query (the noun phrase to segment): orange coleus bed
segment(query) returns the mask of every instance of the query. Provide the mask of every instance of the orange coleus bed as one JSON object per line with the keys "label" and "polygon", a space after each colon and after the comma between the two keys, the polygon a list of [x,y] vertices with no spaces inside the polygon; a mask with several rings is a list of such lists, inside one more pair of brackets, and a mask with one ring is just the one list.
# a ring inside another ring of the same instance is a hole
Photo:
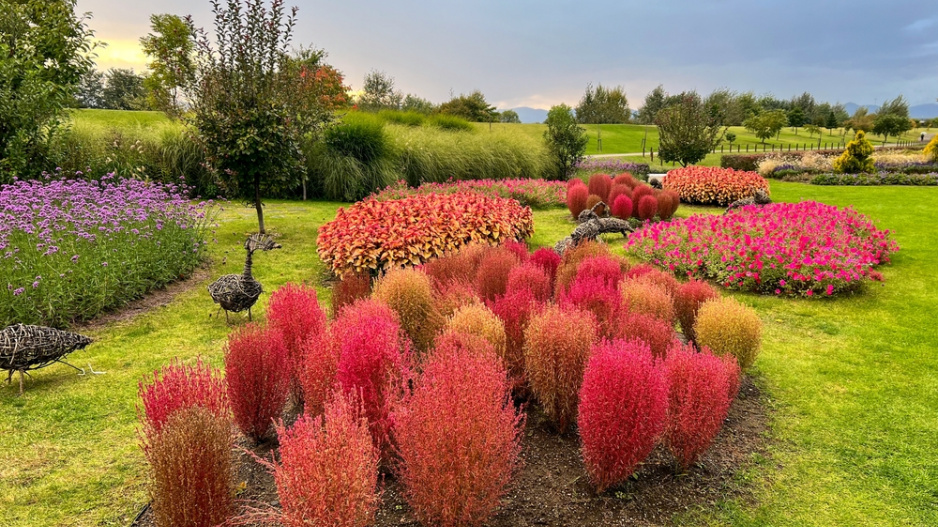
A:
{"label": "orange coleus bed", "polygon": [[665,189],[678,192],[682,202],[701,204],[710,204],[725,206],[737,200],[752,197],[757,188],[769,192],[768,182],[756,172],[727,169],[716,167],[690,166],[672,170],[667,173],[662,182]]}
{"label": "orange coleus bed", "polygon": [[347,209],[340,208],[334,220],[320,227],[317,252],[322,260],[338,275],[349,271],[362,272],[411,265],[418,265],[473,242],[495,245],[510,240],[521,240],[533,234],[533,217],[531,209],[512,199],[490,197],[475,193],[421,195],[393,201],[380,201],[369,199],[356,203]]}

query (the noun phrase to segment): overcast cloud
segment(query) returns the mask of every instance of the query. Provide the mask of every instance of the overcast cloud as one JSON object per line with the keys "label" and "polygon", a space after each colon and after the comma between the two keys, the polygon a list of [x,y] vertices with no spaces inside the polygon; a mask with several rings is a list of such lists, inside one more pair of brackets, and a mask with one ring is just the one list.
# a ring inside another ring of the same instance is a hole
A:
{"label": "overcast cloud", "polygon": [[[765,1],[742,0],[616,1],[480,1],[470,2],[401,0],[393,1],[287,1],[300,8],[294,43],[326,49],[329,62],[344,73],[348,84],[359,90],[364,75],[374,68],[393,76],[399,89],[440,103],[457,94],[480,90],[499,108],[526,106],[545,108],[561,102],[575,105],[588,83],[624,86],[632,107],[639,107],[645,95],[659,83],[670,93],[693,89],[705,94],[720,87],[788,98],[808,90],[819,101],[877,104],[903,93],[911,105],[935,102],[938,97],[938,2],[908,1],[874,2],[813,0]],[[92,11],[90,25],[109,46],[99,52],[99,69],[113,66],[143,69],[145,61],[136,41],[148,32],[150,13],[192,14],[197,25],[209,29],[213,25],[209,0],[145,2],[104,0],[78,0],[78,11]]]}

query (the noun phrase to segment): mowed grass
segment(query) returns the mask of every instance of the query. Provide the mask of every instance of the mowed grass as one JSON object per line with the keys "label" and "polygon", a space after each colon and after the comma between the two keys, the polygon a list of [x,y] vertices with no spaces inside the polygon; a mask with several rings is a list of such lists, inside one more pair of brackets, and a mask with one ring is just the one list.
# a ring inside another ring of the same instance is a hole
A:
{"label": "mowed grass", "polygon": [[[875,220],[879,227],[891,229],[902,247],[892,265],[883,267],[886,283],[871,285],[864,294],[832,300],[796,300],[733,294],[756,309],[765,324],[763,350],[752,373],[763,388],[770,411],[768,458],[753,455],[753,464],[727,487],[739,485],[753,489],[751,499],[731,500],[677,517],[677,523],[696,525],[938,525],[938,418],[938,361],[933,357],[938,338],[933,320],[938,254],[927,218],[938,205],[938,189],[885,187],[868,188],[822,187],[772,182],[773,198],[784,201],[811,199],[842,206],[851,205]],[[16,387],[0,388],[0,524],[18,526],[79,525],[127,525],[146,500],[146,468],[134,434],[137,382],[176,356],[190,362],[200,355],[220,367],[224,340],[229,330],[205,291],[206,280],[175,298],[169,305],[89,333],[97,342],[70,357],[75,364],[108,372],[100,376],[77,377],[68,367],[57,365],[36,372],[23,397],[16,397]],[[316,228],[333,217],[339,204],[316,202],[270,202],[265,213],[284,248],[255,257],[255,272],[268,292],[290,280],[315,283],[325,304],[330,297],[322,282],[325,272],[314,251]],[[232,204],[223,213],[210,276],[240,271],[244,254],[240,243],[256,222],[253,210]],[[535,211],[536,231],[530,246],[551,246],[574,228],[564,209]],[[681,206],[678,216],[720,210]],[[606,239],[620,253],[623,238],[611,235]],[[267,293],[261,297],[254,315],[262,319]]]}

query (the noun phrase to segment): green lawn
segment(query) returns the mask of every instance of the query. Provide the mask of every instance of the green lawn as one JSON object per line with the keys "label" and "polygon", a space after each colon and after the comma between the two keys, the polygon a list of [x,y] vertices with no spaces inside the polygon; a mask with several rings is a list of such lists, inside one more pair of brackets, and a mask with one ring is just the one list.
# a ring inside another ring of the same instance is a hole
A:
{"label": "green lawn", "polygon": [[[738,480],[752,489],[752,500],[730,500],[711,510],[696,511],[677,519],[679,523],[723,525],[938,525],[938,418],[938,363],[933,356],[938,339],[933,321],[938,261],[933,229],[925,219],[938,207],[938,188],[859,187],[822,187],[771,182],[775,200],[815,199],[837,205],[850,205],[873,218],[880,227],[892,229],[902,249],[885,269],[886,283],[872,286],[862,295],[832,300],[801,300],[735,295],[758,311],[765,325],[763,350],[754,371],[771,408],[769,459],[757,459]],[[227,328],[205,291],[206,280],[175,298],[168,306],[157,308],[135,318],[89,332],[97,342],[70,357],[74,364],[108,372],[104,375],[80,377],[60,364],[36,372],[23,397],[16,397],[16,387],[0,389],[0,512],[4,526],[127,525],[146,500],[144,465],[135,434],[136,383],[176,355],[190,361],[200,355],[219,366]],[[284,248],[255,257],[255,273],[269,291],[286,282],[306,280],[316,285],[325,302],[329,292],[322,287],[323,268],[314,251],[316,228],[333,217],[339,204],[316,202],[270,202],[266,219]],[[243,255],[241,240],[256,225],[253,210],[232,204],[222,213],[210,276],[240,271]],[[563,209],[536,211],[533,246],[551,245],[572,229]],[[679,215],[716,210],[682,207]],[[265,294],[255,314],[262,316]]]}

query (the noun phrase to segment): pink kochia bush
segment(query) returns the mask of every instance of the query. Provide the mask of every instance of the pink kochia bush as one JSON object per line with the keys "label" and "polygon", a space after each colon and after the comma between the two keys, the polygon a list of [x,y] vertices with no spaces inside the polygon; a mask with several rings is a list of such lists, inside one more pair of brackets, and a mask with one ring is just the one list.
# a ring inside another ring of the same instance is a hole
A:
{"label": "pink kochia bush", "polygon": [[585,184],[583,184],[581,180],[570,180],[573,181],[580,181],[580,184],[573,184],[568,187],[566,199],[566,204],[573,218],[577,218],[581,212],[587,208],[587,201],[590,194],[588,189]]}
{"label": "pink kochia bush", "polygon": [[185,365],[177,360],[153,374],[153,383],[147,384],[141,382],[137,385],[142,404],[138,408],[138,416],[143,426],[142,434],[147,435],[158,433],[171,414],[181,409],[200,407],[207,409],[216,417],[229,418],[229,405],[225,382],[220,373],[204,364],[199,358],[194,365]]}
{"label": "pink kochia bush", "polygon": [[648,457],[666,428],[668,407],[668,388],[666,374],[661,364],[654,359],[647,345],[639,341],[616,340],[611,342],[605,341],[594,347],[584,374],[578,412],[578,424],[582,445],[582,456],[593,485],[600,492],[623,481],[633,473],[640,462]]}
{"label": "pink kochia bush", "polygon": [[409,354],[409,344],[394,312],[385,304],[376,300],[361,300],[346,308],[332,326],[330,333],[331,346],[337,350],[338,359],[336,376],[337,384],[345,396],[359,398],[368,421],[375,445],[384,453],[388,453],[392,424],[390,417],[391,405],[406,377]]}
{"label": "pink kochia bush", "polygon": [[314,417],[304,414],[288,429],[281,423],[277,428],[280,445],[280,461],[271,464],[282,510],[274,516],[284,527],[302,527],[310,525],[327,525],[341,527],[364,527],[373,523],[380,496],[378,489],[378,452],[373,445],[367,422],[358,409],[343,396],[337,396],[326,406],[324,415]]}
{"label": "pink kochia bush", "polygon": [[733,356],[716,357],[705,347],[699,354],[692,346],[678,345],[670,349],[664,363],[669,389],[668,427],[665,436],[665,442],[677,461],[680,470],[687,470],[709,447],[721,428],[736,392],[740,371]]}
{"label": "pink kochia bush", "polygon": [[631,253],[680,275],[696,278],[713,280],[728,288],[778,295],[828,296],[858,288],[865,279],[881,277],[871,268],[888,261],[891,253],[898,251],[898,244],[889,238],[890,231],[877,229],[867,217],[849,208],[843,209],[810,201],[795,204],[779,203],[758,207],[746,207],[725,215],[696,215],[686,219],[653,225],[631,235],[627,247]]}
{"label": "pink kochia bush", "polygon": [[400,459],[396,472],[404,488],[404,496],[422,524],[447,527],[481,525],[491,516],[505,492],[511,476],[518,469],[523,417],[512,405],[505,371],[492,356],[477,353],[459,346],[444,346],[430,355],[412,392],[405,397],[395,412],[397,449]]}
{"label": "pink kochia bush", "polygon": [[315,288],[302,284],[289,283],[274,291],[270,297],[267,314],[268,323],[282,338],[290,359],[291,374],[294,380],[293,387],[296,391],[300,390],[298,379],[303,360],[305,341],[312,336],[321,335],[325,330],[327,317],[320,305]]}
{"label": "pink kochia bush", "polygon": [[281,415],[290,394],[291,362],[281,331],[272,327],[263,327],[253,324],[249,324],[229,335],[225,353],[225,364],[227,392],[235,423],[244,434],[256,442],[266,439],[275,419]]}

